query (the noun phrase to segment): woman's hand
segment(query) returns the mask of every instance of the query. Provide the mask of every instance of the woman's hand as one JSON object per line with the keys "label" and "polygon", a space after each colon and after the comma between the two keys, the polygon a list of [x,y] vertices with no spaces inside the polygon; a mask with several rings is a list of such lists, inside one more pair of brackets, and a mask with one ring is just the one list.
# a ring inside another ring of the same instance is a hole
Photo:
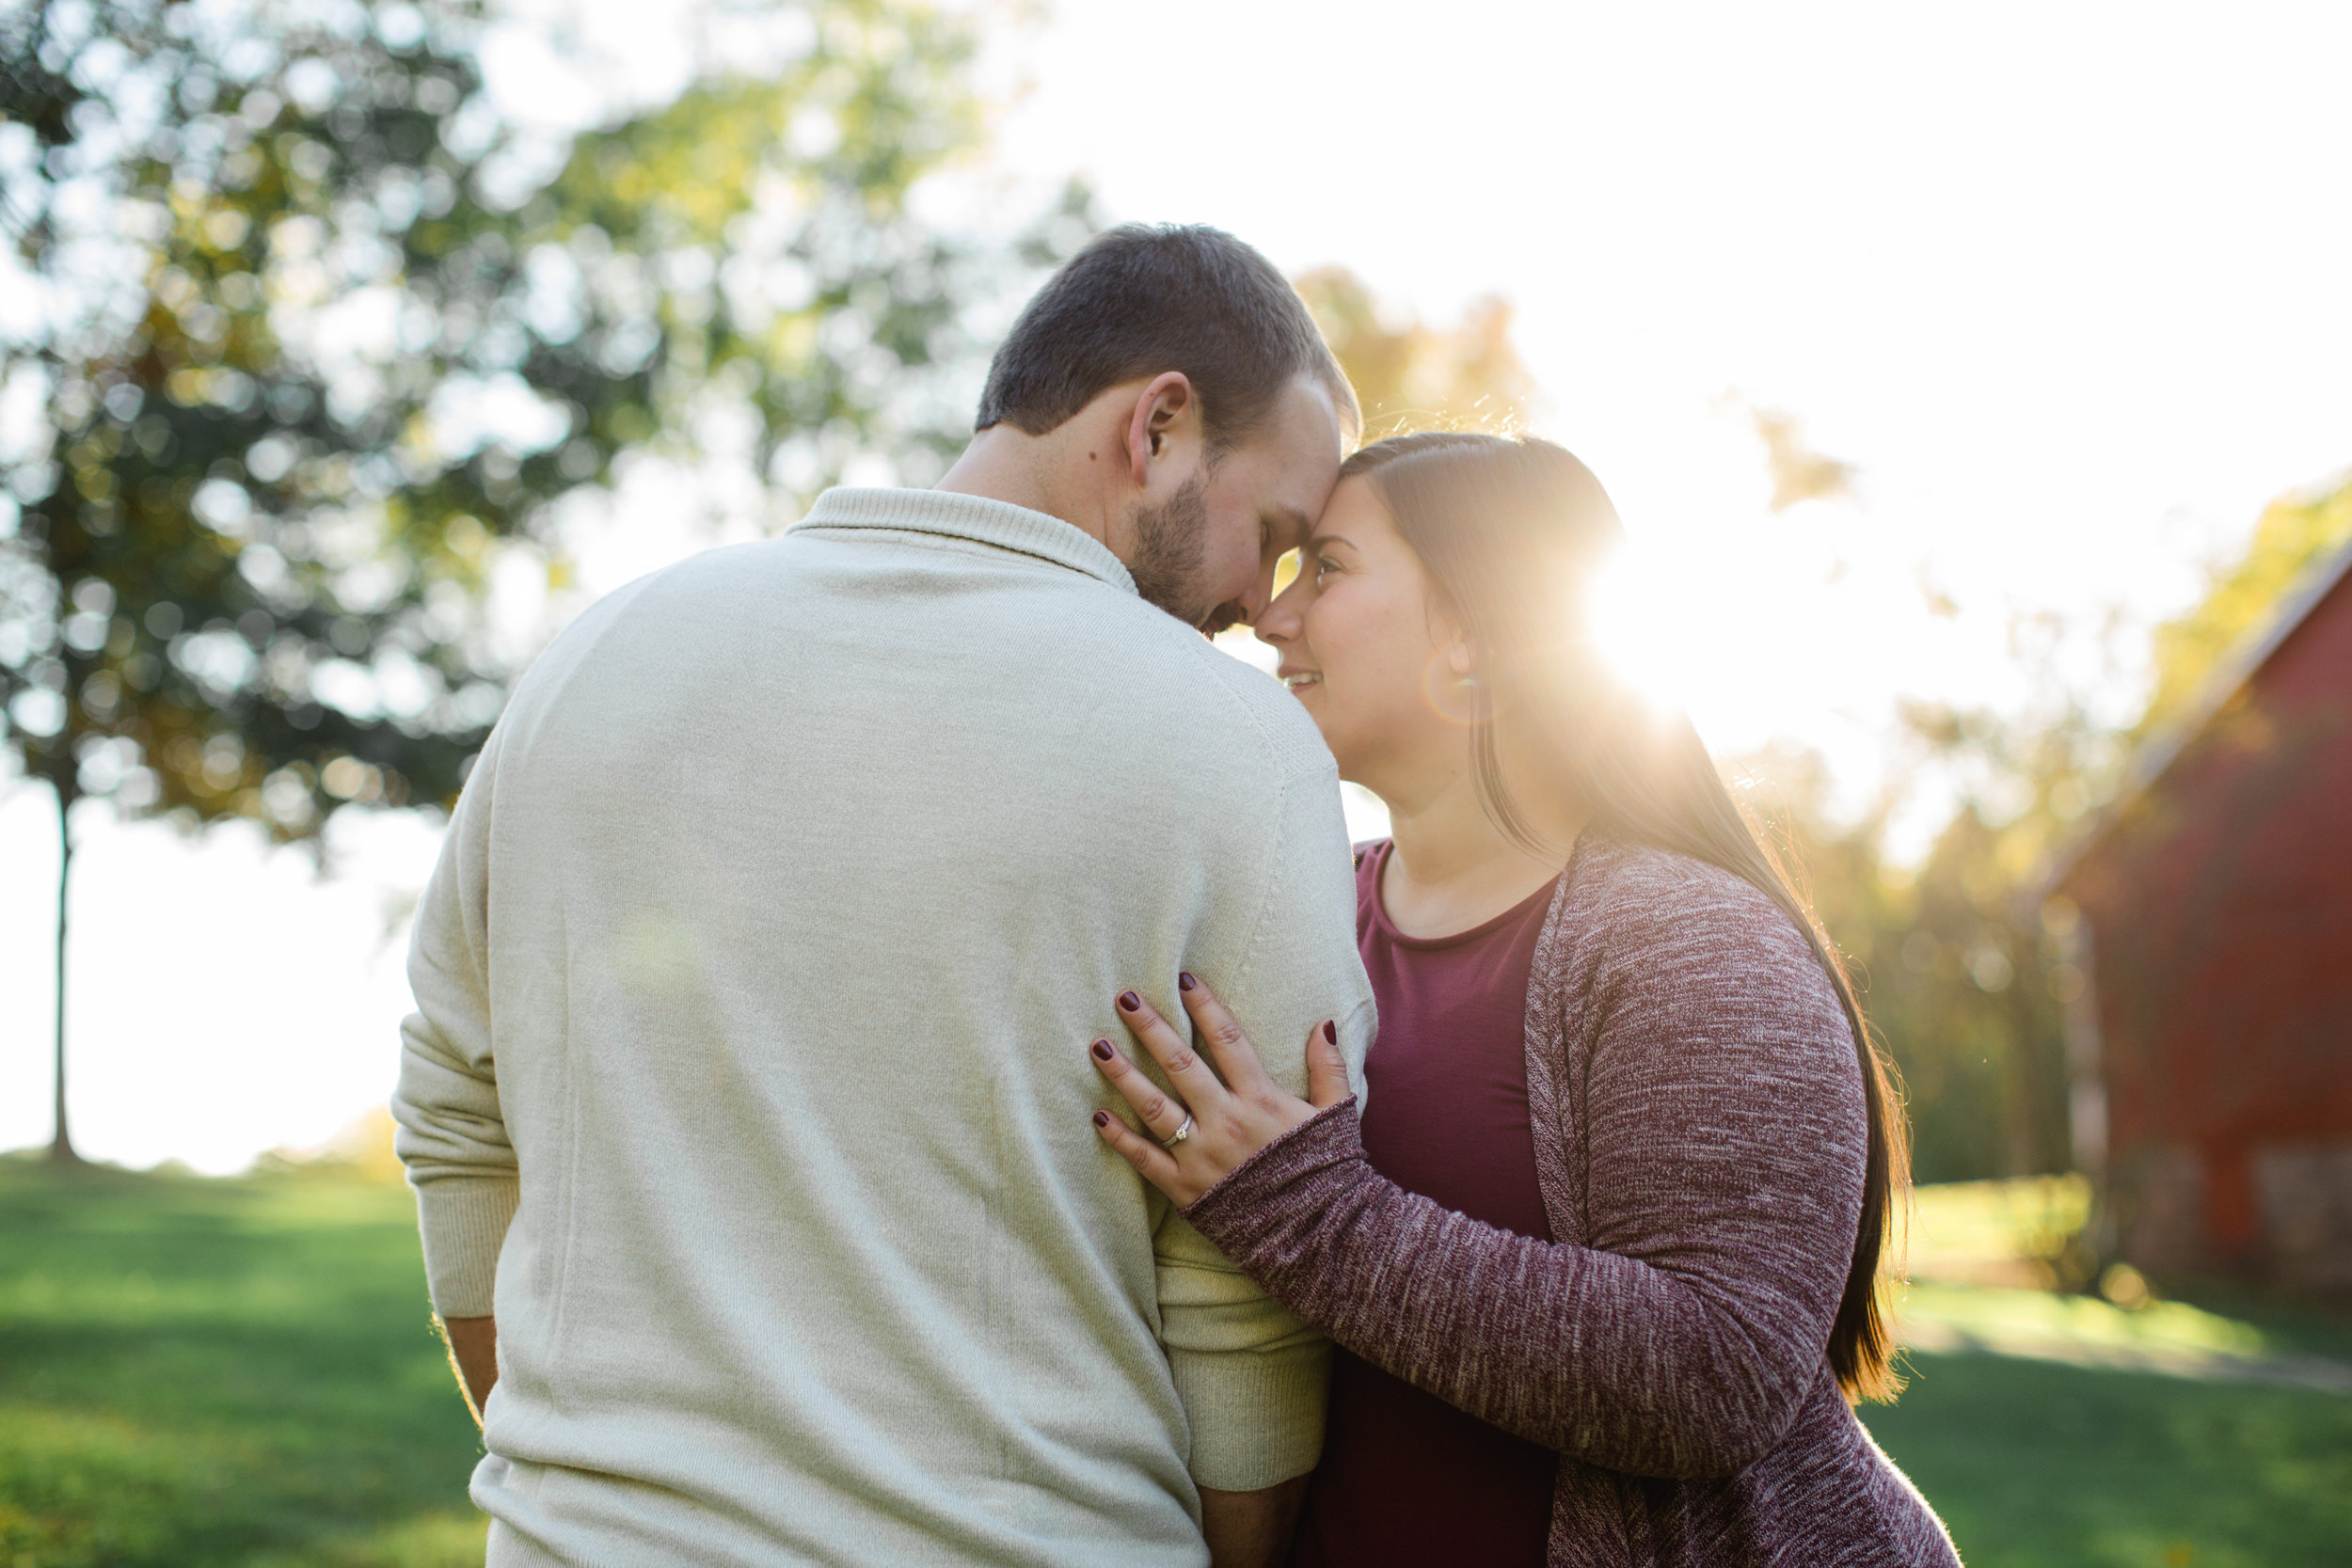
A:
{"label": "woman's hand", "polygon": [[1334,1023],[1327,1022],[1311,1030],[1306,1052],[1311,1098],[1293,1097],[1269,1078],[1247,1035],[1204,984],[1188,974],[1180,975],[1181,1000],[1215,1058],[1214,1069],[1192,1051],[1185,1038],[1133,990],[1117,999],[1122,1022],[1160,1066],[1175,1092],[1172,1098],[1105,1038],[1095,1041],[1090,1052],[1096,1067],[1136,1112],[1149,1136],[1140,1136],[1107,1110],[1093,1114],[1098,1133],[1145,1178],[1182,1207],[1188,1206],[1250,1156],[1350,1093]]}

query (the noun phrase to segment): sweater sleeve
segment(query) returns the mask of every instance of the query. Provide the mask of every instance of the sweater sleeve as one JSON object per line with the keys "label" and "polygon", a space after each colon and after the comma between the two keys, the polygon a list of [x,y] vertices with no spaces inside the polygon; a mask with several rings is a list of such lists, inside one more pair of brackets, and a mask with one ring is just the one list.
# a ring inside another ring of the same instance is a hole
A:
{"label": "sweater sleeve", "polygon": [[394,1146],[416,1193],[429,1290],[435,1311],[444,1318],[491,1315],[497,1260],[519,1197],[516,1162],[501,1113],[493,1051],[487,971],[488,854],[496,735],[479,757],[454,813],[437,865],[417,911],[407,972],[418,1008],[403,1022],[401,1069],[391,1108],[398,1126]]}
{"label": "sweater sleeve", "polygon": [[1799,934],[1760,895],[1708,885],[1707,897],[1637,918],[1615,944],[1626,962],[1596,982],[1602,1017],[1579,1098],[1588,1176],[1585,1245],[1543,1243],[1471,1220],[1381,1178],[1364,1160],[1353,1104],[1331,1108],[1258,1155],[1185,1212],[1196,1226],[1296,1313],[1373,1363],[1487,1421],[1589,1463],[1630,1473],[1686,1480],[1732,1475],[1773,1449],[1820,1377],[1859,1220],[1865,1140],[1858,1061],[1836,995]]}
{"label": "sweater sleeve", "polygon": [[[1330,1345],[1231,1261],[1171,1209],[1153,1236],[1161,1341],[1191,1430],[1190,1471],[1200,1485],[1247,1492],[1278,1484],[1312,1469],[1320,1456],[1328,1383]],[[1248,1019],[1268,1071],[1295,1093],[1305,1093],[1305,1042],[1316,1022],[1334,1018],[1356,1082],[1375,1026],[1372,995],[1353,939],[1353,883],[1334,768],[1310,730],[1310,766],[1295,768],[1266,830],[1275,852],[1265,865],[1246,938],[1230,966],[1200,971],[1239,1016]]]}

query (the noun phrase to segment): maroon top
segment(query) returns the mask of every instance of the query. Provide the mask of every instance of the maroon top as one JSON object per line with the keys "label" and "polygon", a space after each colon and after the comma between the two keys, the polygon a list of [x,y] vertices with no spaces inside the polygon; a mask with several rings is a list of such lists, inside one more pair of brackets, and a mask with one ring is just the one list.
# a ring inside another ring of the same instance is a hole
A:
{"label": "maroon top", "polygon": [[[1385,842],[1360,857],[1357,935],[1381,1020],[1377,1040],[1364,1066],[1369,1094],[1360,1130],[1369,1164],[1401,1187],[1505,1230],[1550,1241],[1535,1164],[1523,1050],[1525,1006],[1533,952],[1555,889],[1549,883],[1518,907],[1470,930],[1438,939],[1408,938],[1389,920],[1377,892],[1390,847]],[[1343,1350],[1336,1355],[1326,1450],[1311,1485],[1296,1557],[1296,1568],[1420,1568],[1435,1561],[1530,1568],[1543,1565],[1558,1453],[1469,1414]]]}

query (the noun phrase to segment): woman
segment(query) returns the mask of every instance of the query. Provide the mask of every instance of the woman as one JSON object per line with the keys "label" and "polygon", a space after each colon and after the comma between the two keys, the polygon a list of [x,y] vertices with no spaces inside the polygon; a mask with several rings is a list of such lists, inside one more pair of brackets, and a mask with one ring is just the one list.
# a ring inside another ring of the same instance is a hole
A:
{"label": "woman", "polygon": [[1243,1269],[1338,1343],[1328,1438],[1307,1497],[1299,1564],[1957,1564],[1936,1517],[1856,1422],[1849,1402],[1899,1387],[1876,1277],[1905,1162],[1901,1116],[1835,951],[1726,791],[1688,720],[1662,721],[1628,695],[1596,656],[1578,608],[1622,530],[1599,483],[1565,450],[1537,440],[1436,433],[1375,443],[1348,461],[1298,577],[1258,626],[1347,777],[1388,802],[1394,838],[1359,852],[1359,942],[1380,1010],[1360,1118],[1327,1024],[1309,1045],[1310,1101],[1277,1087],[1205,984],[1185,975],[1183,998],[1216,1069],[1134,991],[1118,1006],[1176,1098],[1103,1039],[1091,1056],[1145,1128],[1098,1111],[1098,1132]]}

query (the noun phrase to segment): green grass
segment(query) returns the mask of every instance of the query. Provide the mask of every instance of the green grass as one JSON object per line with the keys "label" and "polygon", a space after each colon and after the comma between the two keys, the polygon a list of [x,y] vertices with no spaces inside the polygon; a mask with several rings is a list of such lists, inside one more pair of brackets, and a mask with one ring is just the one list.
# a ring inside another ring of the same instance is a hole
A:
{"label": "green grass", "polygon": [[[481,1560],[484,1525],[464,1496],[479,1443],[429,1324],[409,1198],[400,1186],[333,1169],[220,1180],[97,1169],[62,1176],[26,1159],[0,1158],[0,1568],[436,1568]],[[1867,1424],[1946,1517],[1971,1568],[2270,1568],[2352,1562],[2352,1397],[2002,1356],[1912,1354],[1914,1386],[1894,1408],[1865,1407]],[[2341,1320],[2221,1294],[2127,1318],[2098,1303],[1946,1283],[1915,1291],[1916,1309],[1982,1338],[2236,1354],[2290,1352],[2352,1359],[2352,1330]],[[1985,1192],[1954,1193],[1943,1205],[1997,1241],[2010,1222]],[[1939,1228],[1957,1266],[2000,1247],[1947,1218]]]}
{"label": "green grass", "polygon": [[60,1174],[22,1159],[0,1159],[0,1568],[435,1568],[481,1560],[484,1525],[464,1493],[479,1443],[434,1335],[424,1295],[411,1202],[404,1189],[336,1174],[277,1175],[225,1180],[97,1170]]}
{"label": "green grass", "polygon": [[2057,1282],[2053,1264],[2089,1218],[2091,1192],[2085,1179],[2073,1175],[1934,1184],[1916,1188],[1908,1212],[1899,1212],[1898,1243],[1910,1277],[2048,1286]]}
{"label": "green grass", "polygon": [[1866,1424],[1943,1515],[1969,1568],[2336,1568],[2352,1560],[2352,1399],[2326,1392],[2198,1381],[1992,1355],[1929,1355],[1913,1354],[1913,1386],[1892,1408],[1864,1407]]}
{"label": "green grass", "polygon": [[[2275,1338],[2247,1322],[2176,1301],[2153,1301],[2128,1311],[2092,1295],[2013,1288],[1918,1283],[1900,1293],[1899,1323],[1952,1331],[1979,1341],[1979,1347],[2096,1364],[2102,1354],[2217,1367],[2264,1360],[2284,1350]],[[1922,1347],[1931,1351],[1950,1348],[1930,1341]]]}
{"label": "green grass", "polygon": [[2314,1356],[2352,1363],[2352,1326],[2340,1318],[2217,1287],[2124,1309],[2091,1295],[2049,1292],[2066,1259],[2067,1242],[2088,1216],[2090,1189],[2078,1177],[1943,1184],[1919,1189],[1907,1240],[1913,1285],[1899,1309],[1909,1333],[2020,1354],[1908,1354],[1913,1384],[1895,1407],[1863,1407],[1865,1423],[1942,1513],[1970,1568],[2285,1568],[2352,1563],[2352,1400],[2340,1393],[2169,1375],[2159,1368],[2225,1374],[2251,1364]]}

